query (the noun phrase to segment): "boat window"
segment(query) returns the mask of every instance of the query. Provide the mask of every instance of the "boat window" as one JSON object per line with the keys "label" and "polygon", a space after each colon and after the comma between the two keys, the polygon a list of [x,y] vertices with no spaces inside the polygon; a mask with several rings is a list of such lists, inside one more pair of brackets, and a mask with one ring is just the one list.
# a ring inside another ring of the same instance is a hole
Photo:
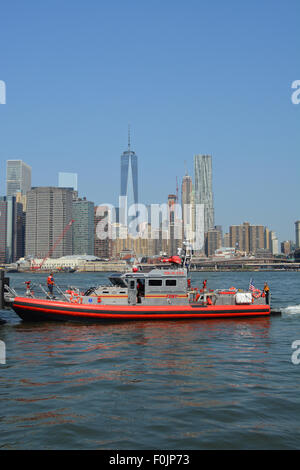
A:
{"label": "boat window", "polygon": [[130,281],[130,289],[134,289],[135,287],[135,283],[132,279],[132,281]]}
{"label": "boat window", "polygon": [[148,285],[151,286],[162,286],[162,280],[158,279],[150,279]]}
{"label": "boat window", "polygon": [[114,274],[110,276],[109,279],[112,284],[113,285],[119,287],[127,287],[126,282],[126,280],[123,280],[119,274]]}
{"label": "boat window", "polygon": [[176,280],[171,279],[167,279],[166,282],[166,286],[176,286]]}

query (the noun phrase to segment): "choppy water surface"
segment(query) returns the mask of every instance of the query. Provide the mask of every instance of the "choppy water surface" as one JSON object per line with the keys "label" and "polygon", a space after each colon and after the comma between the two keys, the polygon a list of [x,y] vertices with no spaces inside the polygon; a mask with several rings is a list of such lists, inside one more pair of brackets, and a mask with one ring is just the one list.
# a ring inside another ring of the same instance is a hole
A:
{"label": "choppy water surface", "polygon": [[[284,309],[282,316],[263,319],[189,321],[179,322],[137,322],[99,325],[83,325],[72,323],[51,323],[25,324],[11,311],[0,312],[0,316],[8,321],[0,327],[0,339],[6,344],[6,364],[0,364],[0,448],[5,449],[291,449],[300,448],[300,365],[292,363],[292,343],[300,338],[300,273],[193,273],[194,285],[206,278],[209,288],[233,286],[247,288],[251,276],[256,287],[262,288],[266,279],[271,287],[273,307]],[[80,274],[56,275],[57,284],[84,286],[95,285],[106,280],[104,274]],[[19,291],[28,275],[11,274],[11,282]],[[34,282],[45,281],[46,277],[33,273]]]}

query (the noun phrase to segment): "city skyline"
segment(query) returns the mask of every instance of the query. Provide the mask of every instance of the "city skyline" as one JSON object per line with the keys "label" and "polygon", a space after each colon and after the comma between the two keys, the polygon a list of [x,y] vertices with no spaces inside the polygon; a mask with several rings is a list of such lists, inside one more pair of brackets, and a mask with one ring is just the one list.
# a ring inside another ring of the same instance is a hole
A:
{"label": "city skyline", "polygon": [[[133,239],[136,234],[131,232],[130,225],[125,227],[126,219],[115,222],[115,215],[110,213],[110,228],[104,229],[103,234],[98,233],[98,223],[102,218],[94,203],[83,197],[78,197],[77,186],[77,175],[70,173],[59,173],[59,182],[63,187],[34,187],[25,193],[15,189],[16,180],[19,186],[23,185],[20,168],[31,168],[22,161],[7,161],[7,184],[7,189],[17,191],[15,196],[1,196],[1,258],[12,261],[22,257],[24,252],[27,257],[38,256],[52,253],[61,237],[69,226],[73,224],[67,245],[63,242],[60,253],[72,255],[94,255],[96,251],[108,254],[126,249],[142,250],[142,254],[157,255],[159,246],[171,256],[175,254],[182,243],[184,230],[191,233],[187,239],[192,245],[196,255],[212,256],[216,250],[231,248],[245,254],[251,253],[260,256],[279,255],[279,241],[276,233],[266,225],[259,225],[245,222],[241,225],[229,225],[229,233],[223,234],[223,226],[214,224],[214,205],[212,185],[213,177],[211,155],[194,155],[194,187],[190,176],[186,173],[182,180],[181,202],[179,199],[179,189],[177,180],[176,194],[168,194],[168,204],[145,206],[139,206],[138,210],[143,212],[147,219],[139,220],[137,230],[141,243],[136,244]],[[281,241],[281,252],[287,254],[299,246],[299,221],[295,221],[295,240]],[[97,238],[104,240],[103,235],[112,239],[109,243],[94,243]],[[168,241],[162,246],[163,232],[166,232]],[[110,208],[106,207],[106,214],[117,209],[112,204]],[[63,230],[57,239],[59,229]],[[149,210],[151,215],[151,220],[149,225]],[[128,214],[133,209],[128,207]],[[161,223],[156,225],[161,217]],[[126,192],[123,197],[128,197]]]}
{"label": "city skyline", "polygon": [[[191,175],[195,153],[212,154],[214,162],[215,221],[224,227],[247,220],[254,224],[266,224],[274,228],[281,240],[294,238],[294,222],[299,219],[297,186],[300,172],[298,129],[300,107],[291,102],[292,84],[298,77],[299,69],[298,51],[300,43],[298,23],[299,2],[292,0],[289,5],[279,4],[272,8],[270,2],[245,4],[234,2],[234,13],[222,2],[192,2],[187,5],[167,1],[159,7],[160,15],[156,14],[155,3],[147,6],[134,2],[129,5],[118,4],[117,10],[111,5],[79,5],[71,11],[63,4],[60,9],[60,20],[50,8],[46,19],[42,5],[19,5],[17,10],[7,3],[3,8],[7,22],[3,24],[0,33],[1,42],[6,45],[2,52],[1,78],[6,84],[6,103],[0,106],[1,143],[0,152],[1,191],[4,195],[5,160],[15,157],[27,162],[34,168],[32,186],[56,185],[57,171],[66,169],[79,175],[81,194],[97,204],[110,202],[117,206],[120,180],[118,159],[126,137],[126,124],[130,122],[134,131],[134,147],[139,159],[139,201],[159,203],[166,200],[169,193],[175,192],[176,178],[184,174],[184,160]],[[23,18],[34,13],[36,21],[33,29]],[[22,33],[22,44],[16,38],[11,23]],[[135,31],[134,37],[127,34],[129,26]],[[52,42],[45,39],[53,36],[53,28],[57,32]],[[64,35],[66,20],[69,25],[68,35]],[[36,37],[46,38],[36,42]]]}
{"label": "city skyline", "polygon": [[[210,220],[210,224],[206,224],[204,232],[213,229],[215,221],[214,216],[213,180],[212,161],[212,156],[196,154],[194,157],[194,172],[193,177],[187,175],[187,169],[185,175],[182,176],[181,184],[182,186],[187,178],[192,184],[193,192],[192,199],[197,199],[200,204],[207,198],[205,206],[207,206],[205,210],[206,216]],[[58,172],[58,185],[52,187],[65,187],[63,181],[66,181],[67,187],[73,187],[74,183],[70,186],[69,183],[74,182],[77,189],[78,181],[78,176],[76,173],[68,172]],[[135,195],[137,192],[137,155],[130,150],[130,137],[128,143],[128,150],[121,155],[121,168],[120,172],[121,178],[121,194],[122,196],[122,167],[122,159],[127,155],[135,157],[136,169],[135,175],[136,189]],[[282,238],[276,229],[271,233],[276,233],[276,237],[280,242],[289,241],[295,242],[297,237],[294,227],[294,230],[291,230],[292,234],[291,238]],[[32,168],[27,164],[21,160],[6,160],[7,167],[10,162],[21,164],[20,166],[30,170],[30,180]],[[131,170],[131,165],[128,160],[126,179],[127,178],[126,191],[128,188],[128,181],[132,183],[133,179],[128,177],[129,170]],[[230,227],[237,224],[228,222],[224,225],[218,224],[223,227],[224,233],[229,231]],[[202,195],[195,196],[195,187],[202,186]],[[250,222],[255,226],[258,225],[271,226],[266,221],[261,224],[257,224],[255,220]],[[210,187],[208,199],[204,189],[205,183],[206,182],[207,187]],[[239,221],[236,221],[238,225],[250,218],[244,217],[244,219]],[[20,194],[25,195],[25,202],[26,200],[26,192],[20,191]],[[200,178],[196,185],[198,172]],[[86,199],[86,195],[81,194],[80,196]],[[44,186],[31,186],[34,188],[42,187]],[[93,201],[96,206],[100,204]],[[297,221],[293,221],[293,228],[296,222]],[[163,204],[167,201],[159,201]],[[115,205],[116,211],[118,211],[118,207]],[[6,180],[6,187],[9,187]],[[145,204],[142,200],[140,204]],[[199,184],[202,177],[203,181]],[[76,190],[74,194],[78,195]],[[132,191],[135,189],[132,186]],[[125,188],[124,183],[123,188]]]}

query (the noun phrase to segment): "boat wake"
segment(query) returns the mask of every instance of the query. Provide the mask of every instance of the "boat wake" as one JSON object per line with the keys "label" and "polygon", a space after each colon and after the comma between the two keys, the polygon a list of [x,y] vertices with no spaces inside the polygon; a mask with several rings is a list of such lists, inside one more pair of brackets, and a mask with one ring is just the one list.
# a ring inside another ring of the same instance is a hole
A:
{"label": "boat wake", "polygon": [[293,306],[289,306],[283,309],[282,310],[283,313],[288,314],[300,314],[300,305],[291,305]]}

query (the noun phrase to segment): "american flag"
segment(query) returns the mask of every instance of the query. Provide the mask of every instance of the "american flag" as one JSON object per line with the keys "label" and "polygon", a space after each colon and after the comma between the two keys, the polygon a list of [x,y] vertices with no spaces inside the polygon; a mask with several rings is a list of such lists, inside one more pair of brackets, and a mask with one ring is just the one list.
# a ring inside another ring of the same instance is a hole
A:
{"label": "american flag", "polygon": [[249,286],[249,290],[253,292],[255,289],[254,285],[253,284],[252,279],[250,279]]}

